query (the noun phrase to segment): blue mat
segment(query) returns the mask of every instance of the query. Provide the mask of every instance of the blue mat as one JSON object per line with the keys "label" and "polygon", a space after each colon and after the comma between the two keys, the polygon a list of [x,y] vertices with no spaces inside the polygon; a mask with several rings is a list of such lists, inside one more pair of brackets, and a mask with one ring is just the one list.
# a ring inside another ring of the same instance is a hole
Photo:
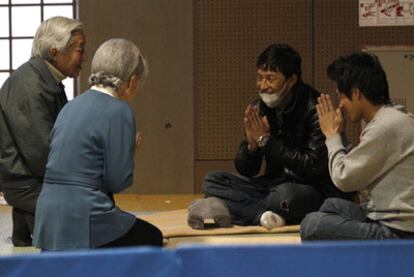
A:
{"label": "blue mat", "polygon": [[349,276],[353,277],[364,276],[387,276],[410,277],[414,276],[414,241],[397,240],[399,241],[379,241],[359,242],[355,241],[320,243],[305,243],[301,245],[259,246],[196,246],[182,247],[174,250],[153,248],[131,248],[77,252],[63,252],[55,253],[49,252],[37,254],[0,257],[0,276],[77,276],[179,276],[227,276],[339,276]]}
{"label": "blue mat", "polygon": [[405,276],[414,277],[414,241],[354,242],[316,243],[307,243],[300,245],[265,246],[255,247],[191,247],[178,249],[177,252],[183,263],[183,276],[277,276],[327,276],[338,277],[394,276],[398,277]]}
{"label": "blue mat", "polygon": [[0,276],[5,277],[47,276],[60,277],[79,277],[83,276],[94,277],[109,276],[113,277],[124,276],[169,276],[173,277],[182,276],[180,262],[175,253],[171,251],[151,248],[122,248],[124,249],[106,250],[99,250],[79,252],[44,252],[39,254],[19,255],[0,258]]}

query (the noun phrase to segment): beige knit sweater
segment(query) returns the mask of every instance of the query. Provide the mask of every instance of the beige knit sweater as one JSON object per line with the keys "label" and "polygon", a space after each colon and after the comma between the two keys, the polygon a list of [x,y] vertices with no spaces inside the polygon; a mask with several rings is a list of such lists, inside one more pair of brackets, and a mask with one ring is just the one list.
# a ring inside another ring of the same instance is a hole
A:
{"label": "beige knit sweater", "polygon": [[414,232],[414,116],[403,111],[402,107],[390,106],[383,106],[365,127],[360,136],[360,142],[357,146],[347,153],[339,135],[330,138],[326,140],[329,158],[329,169],[333,181],[338,188],[344,191],[360,191],[367,200],[365,204],[368,211],[368,218],[380,222],[385,225],[401,230]]}

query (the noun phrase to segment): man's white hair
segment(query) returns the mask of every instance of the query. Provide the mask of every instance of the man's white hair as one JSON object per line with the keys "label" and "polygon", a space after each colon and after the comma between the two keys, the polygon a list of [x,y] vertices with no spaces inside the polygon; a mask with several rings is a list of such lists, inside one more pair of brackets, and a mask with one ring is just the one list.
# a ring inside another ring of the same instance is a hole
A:
{"label": "man's white hair", "polygon": [[92,61],[91,75],[89,78],[89,85],[99,85],[113,88],[117,90],[135,74],[137,75],[140,80],[145,79],[148,72],[148,68],[146,62],[139,49],[134,43],[125,39],[118,38],[114,39],[111,39],[103,43],[96,51]]}
{"label": "man's white hair", "polygon": [[60,52],[63,53],[67,50],[70,45],[72,41],[72,37],[74,33],[79,31],[83,32],[83,23],[77,20],[61,16],[55,16],[57,17],[52,17],[43,22],[38,28],[34,38],[32,48],[32,52],[31,56],[34,58],[41,58],[51,62],[52,57],[51,54],[50,49],[55,48]]}

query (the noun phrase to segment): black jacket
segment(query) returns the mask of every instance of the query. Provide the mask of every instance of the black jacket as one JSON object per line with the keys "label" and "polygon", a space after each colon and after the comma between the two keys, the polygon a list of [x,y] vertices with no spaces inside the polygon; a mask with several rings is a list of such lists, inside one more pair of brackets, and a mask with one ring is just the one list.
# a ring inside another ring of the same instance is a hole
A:
{"label": "black jacket", "polygon": [[235,160],[235,165],[237,170],[241,175],[249,177],[255,176],[259,173],[262,163],[264,157],[266,164],[265,172],[263,178],[270,179],[282,178],[287,182],[291,182],[312,185],[327,197],[338,197],[351,198],[353,194],[346,194],[337,189],[329,177],[327,149],[325,145],[325,137],[321,131],[319,126],[318,119],[315,107],[319,93],[311,87],[299,80],[292,88],[289,102],[282,109],[277,107],[272,109],[268,108],[262,100],[257,100],[256,105],[258,105],[261,115],[267,117],[269,121],[271,137],[265,147],[261,148],[254,152],[250,152],[247,148],[247,140],[243,141],[237,154]]}
{"label": "black jacket", "polygon": [[57,83],[43,60],[36,58],[32,58],[16,70],[5,82],[0,91],[0,182],[4,187],[10,182],[14,184],[28,185],[38,181],[42,182],[49,151],[49,134],[51,130],[59,112],[67,101],[63,87]]}

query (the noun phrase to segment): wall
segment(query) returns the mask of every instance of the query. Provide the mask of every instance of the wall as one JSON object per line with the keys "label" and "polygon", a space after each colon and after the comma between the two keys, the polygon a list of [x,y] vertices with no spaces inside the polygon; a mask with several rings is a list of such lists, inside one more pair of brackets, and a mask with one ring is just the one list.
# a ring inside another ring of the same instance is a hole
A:
{"label": "wall", "polygon": [[150,75],[146,81],[143,93],[130,103],[136,114],[138,130],[143,133],[143,141],[142,148],[137,152],[134,184],[127,192],[150,193],[193,193],[193,163],[194,158],[193,149],[193,59],[192,0],[173,1],[169,0],[80,0],[79,5],[80,20],[85,24],[87,40],[87,61],[81,74],[81,92],[87,88],[87,79],[90,73],[90,64],[93,54],[100,44],[111,37],[121,37],[129,39],[138,45],[149,63]]}

